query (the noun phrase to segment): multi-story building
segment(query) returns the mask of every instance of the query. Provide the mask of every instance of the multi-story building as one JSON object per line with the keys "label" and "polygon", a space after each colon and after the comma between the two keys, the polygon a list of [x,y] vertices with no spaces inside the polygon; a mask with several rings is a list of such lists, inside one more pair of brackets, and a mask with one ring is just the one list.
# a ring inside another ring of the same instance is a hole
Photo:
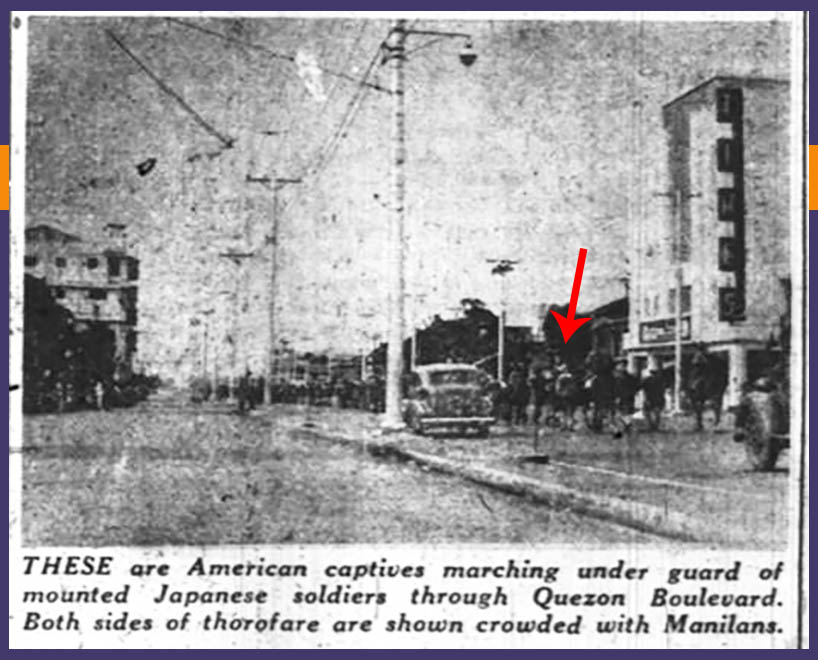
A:
{"label": "multi-story building", "polygon": [[737,402],[743,382],[755,378],[760,355],[771,339],[778,339],[789,313],[790,283],[789,83],[780,80],[716,76],[663,106],[663,116],[668,142],[669,189],[647,195],[655,211],[644,213],[639,230],[635,232],[634,267],[626,348],[632,366],[639,372],[650,366],[673,367],[678,303],[681,307],[682,382],[695,346],[701,343],[724,364],[729,380],[726,404]]}
{"label": "multi-story building", "polygon": [[130,372],[137,342],[137,284],[139,276],[139,261],[134,257],[126,254],[123,243],[123,226],[112,223],[106,227],[108,239],[107,245],[94,245],[85,242],[79,237],[44,224],[28,227],[25,232],[26,241],[24,263],[27,274],[44,280],[56,302],[73,313],[78,330],[92,323],[101,323],[113,332],[115,347],[114,359],[121,373]]}

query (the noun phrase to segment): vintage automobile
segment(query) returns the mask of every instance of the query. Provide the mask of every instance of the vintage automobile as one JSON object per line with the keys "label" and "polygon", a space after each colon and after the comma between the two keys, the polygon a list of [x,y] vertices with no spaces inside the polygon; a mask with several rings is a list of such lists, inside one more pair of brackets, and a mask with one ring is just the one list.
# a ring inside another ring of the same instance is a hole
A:
{"label": "vintage automobile", "polygon": [[417,367],[406,379],[403,412],[405,422],[415,433],[422,434],[434,430],[453,430],[459,432],[473,430],[483,437],[488,434],[491,424],[495,421],[492,415],[493,403],[486,389],[490,379],[481,369],[467,364],[432,364]]}

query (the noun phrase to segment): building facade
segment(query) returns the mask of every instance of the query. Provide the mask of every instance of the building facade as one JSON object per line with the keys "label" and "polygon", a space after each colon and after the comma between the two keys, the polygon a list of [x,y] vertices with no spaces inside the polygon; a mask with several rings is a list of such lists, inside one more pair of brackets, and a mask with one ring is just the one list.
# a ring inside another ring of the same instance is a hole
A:
{"label": "building facade", "polygon": [[137,345],[137,297],[139,273],[139,262],[135,257],[127,255],[124,248],[124,227],[111,223],[106,228],[108,245],[96,246],[85,242],[79,237],[45,224],[28,227],[25,232],[26,241],[24,262],[26,274],[44,280],[55,301],[73,314],[78,330],[93,323],[103,325],[113,332],[115,348],[114,358],[120,376],[130,374]]}
{"label": "building facade", "polygon": [[652,212],[645,213],[633,244],[634,270],[626,349],[631,367],[640,373],[649,367],[673,368],[676,334],[677,304],[681,304],[682,383],[695,347],[703,343],[710,354],[721,360],[728,373],[727,406],[737,403],[743,383],[758,376],[756,367],[764,361],[760,357],[771,340],[780,340],[788,325],[790,298],[790,225],[791,221],[789,148],[790,108],[789,83],[780,80],[720,76],[709,80],[663,106],[663,116],[668,146],[667,159],[669,190],[652,193]]}

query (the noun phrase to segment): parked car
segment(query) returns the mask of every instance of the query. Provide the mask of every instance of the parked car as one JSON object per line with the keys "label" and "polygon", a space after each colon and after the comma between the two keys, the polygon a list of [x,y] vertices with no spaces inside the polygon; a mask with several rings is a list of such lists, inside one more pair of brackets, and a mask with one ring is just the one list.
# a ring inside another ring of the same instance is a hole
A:
{"label": "parked car", "polygon": [[432,364],[419,366],[406,377],[403,411],[405,423],[416,433],[422,434],[434,429],[462,431],[472,430],[485,437],[495,419],[492,415],[493,403],[487,389],[489,378],[481,369],[468,364]]}

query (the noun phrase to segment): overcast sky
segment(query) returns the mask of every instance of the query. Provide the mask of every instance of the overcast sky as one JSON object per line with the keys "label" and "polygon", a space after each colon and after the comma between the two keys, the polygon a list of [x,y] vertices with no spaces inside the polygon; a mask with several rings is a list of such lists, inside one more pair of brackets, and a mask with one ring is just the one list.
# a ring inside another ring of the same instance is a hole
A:
{"label": "overcast sky", "polygon": [[[224,355],[228,333],[261,348],[266,341],[272,193],[261,184],[247,183],[247,176],[301,177],[304,183],[281,191],[277,322],[280,336],[303,348],[356,351],[386,326],[386,247],[389,197],[391,96],[369,88],[346,135],[316,174],[310,170],[349,106],[362,76],[390,25],[373,19],[184,18],[231,41],[160,18],[34,18],[30,19],[27,157],[27,224],[47,222],[94,239],[108,221],[124,222],[142,263],[140,296],[141,354],[151,364],[181,367],[195,359],[195,334],[189,321],[204,309],[214,308],[212,335]],[[419,322],[435,313],[448,313],[463,297],[479,297],[496,309],[501,288],[486,258],[519,258],[520,266],[506,279],[510,321],[532,322],[537,304],[568,301],[578,248],[589,249],[579,306],[585,310],[623,295],[622,277],[627,274],[629,197],[633,195],[635,143],[643,136],[647,194],[666,190],[666,152],[660,105],[716,74],[789,77],[789,23],[767,20],[733,22],[573,21],[415,21],[411,27],[471,32],[478,60],[468,69],[457,60],[462,41],[410,36],[407,70],[407,285],[413,317]],[[160,88],[114,41],[114,36],[208,123],[209,133]],[[231,249],[257,254],[238,265],[218,255]],[[388,87],[390,78],[377,61],[370,81]],[[135,166],[150,157],[158,160],[152,172],[140,177]],[[224,150],[216,133],[236,141]],[[641,124],[634,102],[642,100]],[[316,73],[316,66],[343,74]]]}

